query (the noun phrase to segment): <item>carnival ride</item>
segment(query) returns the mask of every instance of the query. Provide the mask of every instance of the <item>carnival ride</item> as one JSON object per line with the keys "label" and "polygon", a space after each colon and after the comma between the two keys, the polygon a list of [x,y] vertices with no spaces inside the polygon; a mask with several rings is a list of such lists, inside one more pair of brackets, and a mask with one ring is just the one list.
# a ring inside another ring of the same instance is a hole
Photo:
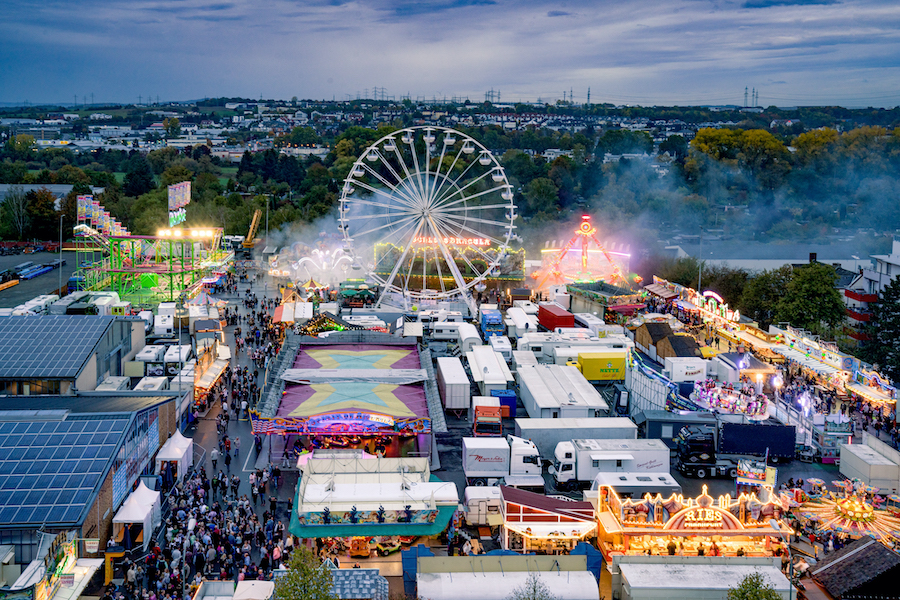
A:
{"label": "carnival ride", "polygon": [[[122,300],[130,302],[135,306],[155,304],[162,301],[176,301],[183,295],[190,297],[199,292],[203,278],[226,267],[234,253],[222,249],[221,240],[224,231],[220,228],[169,229],[160,231],[158,236],[108,235],[84,223],[75,226],[77,263],[82,266],[83,289],[90,291],[110,290],[117,292]],[[102,257],[96,261],[97,250]]]}
{"label": "carnival ride", "polygon": [[900,542],[900,515],[894,508],[900,499],[896,496],[889,496],[885,508],[885,498],[878,496],[879,489],[868,485],[860,479],[846,480],[836,480],[831,483],[840,489],[837,493],[825,489],[825,482],[819,479],[807,479],[812,487],[806,501],[802,502],[797,509],[801,521],[821,530],[830,530],[856,538],[867,536],[872,537],[889,546]]}
{"label": "carnival ride", "polygon": [[626,262],[630,255],[619,252],[611,252],[596,238],[597,230],[591,223],[589,215],[583,215],[581,222],[570,239],[561,249],[549,248],[542,250],[542,267],[531,275],[538,283],[535,290],[541,290],[553,285],[558,285],[582,281],[604,281],[608,283],[624,283],[627,287],[630,283],[623,274],[621,263]]}
{"label": "carnival ride", "polygon": [[517,269],[518,260],[507,260],[517,217],[512,188],[499,161],[481,143],[458,131],[444,127],[428,126],[407,128],[388,134],[369,146],[351,168],[343,186],[340,202],[339,223],[348,255],[381,289],[376,306],[393,301],[409,309],[410,303],[461,297],[474,309],[471,290],[484,290],[487,282]]}
{"label": "carnival ride", "polygon": [[758,392],[752,384],[745,382],[737,384],[722,383],[711,379],[703,382],[696,383],[690,399],[697,403],[705,409],[719,412],[745,415],[750,420],[764,420],[768,418],[768,397],[764,394]]}

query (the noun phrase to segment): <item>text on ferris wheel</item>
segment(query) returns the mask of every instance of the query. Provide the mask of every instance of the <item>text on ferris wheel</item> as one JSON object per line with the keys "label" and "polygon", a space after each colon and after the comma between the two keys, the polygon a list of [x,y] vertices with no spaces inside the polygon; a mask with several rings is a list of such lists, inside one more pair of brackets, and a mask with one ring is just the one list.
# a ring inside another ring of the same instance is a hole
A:
{"label": "text on ferris wheel", "polygon": [[429,236],[418,236],[414,238],[413,243],[418,244],[436,244],[440,243],[457,245],[482,246],[490,246],[491,242],[489,239],[479,238],[441,237],[443,238]]}

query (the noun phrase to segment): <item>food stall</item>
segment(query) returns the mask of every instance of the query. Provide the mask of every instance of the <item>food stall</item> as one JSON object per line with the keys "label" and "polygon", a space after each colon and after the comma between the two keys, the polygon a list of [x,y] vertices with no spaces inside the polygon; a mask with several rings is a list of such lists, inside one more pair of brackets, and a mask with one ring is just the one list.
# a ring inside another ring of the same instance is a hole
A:
{"label": "food stall", "polygon": [[501,486],[501,514],[503,521],[501,544],[503,548],[521,553],[554,554],[566,554],[584,539],[593,537],[597,528],[593,505],[589,502],[580,502],[563,500],[506,486]]}
{"label": "food stall", "polygon": [[[790,535],[792,530],[782,521],[786,508],[770,486],[760,486],[758,493],[741,493],[735,498],[725,494],[715,499],[709,496],[704,484],[702,494],[695,498],[686,498],[680,494],[674,494],[668,498],[647,494],[641,499],[620,499],[613,487],[605,485],[594,492],[586,492],[585,497],[596,504],[598,528],[598,546],[607,561],[614,555],[669,555],[673,547],[676,555],[712,555],[731,556],[771,556],[773,540],[777,542],[781,535]],[[775,519],[780,527],[774,530],[770,524],[770,519]]]}

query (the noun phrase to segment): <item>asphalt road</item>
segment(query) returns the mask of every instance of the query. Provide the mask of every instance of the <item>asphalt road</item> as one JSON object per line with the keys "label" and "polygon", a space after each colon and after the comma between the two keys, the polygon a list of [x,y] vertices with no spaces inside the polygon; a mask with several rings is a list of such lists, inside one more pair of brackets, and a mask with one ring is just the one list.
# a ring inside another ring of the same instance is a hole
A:
{"label": "asphalt road", "polygon": [[[14,308],[40,295],[54,293],[60,286],[60,270],[54,270],[47,273],[26,281],[22,281],[16,286],[0,291],[0,308]],[[26,262],[33,262],[37,264],[43,264],[59,258],[59,254],[55,253],[39,252],[41,253],[0,256],[0,272]],[[68,280],[77,268],[74,252],[68,252],[64,251],[62,255],[67,264],[61,268],[62,285],[66,285]]]}

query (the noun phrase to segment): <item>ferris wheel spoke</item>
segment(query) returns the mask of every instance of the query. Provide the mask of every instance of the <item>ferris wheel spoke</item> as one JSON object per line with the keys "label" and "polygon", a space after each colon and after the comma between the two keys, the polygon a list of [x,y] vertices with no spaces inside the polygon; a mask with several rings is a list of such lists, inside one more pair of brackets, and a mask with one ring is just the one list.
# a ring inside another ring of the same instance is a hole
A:
{"label": "ferris wheel spoke", "polygon": [[[396,195],[386,192],[382,189],[370,185],[360,181],[354,180],[353,184],[369,191],[376,195],[385,197],[392,200],[398,200],[399,203],[412,209],[416,208],[408,202],[399,201],[400,197]],[[370,203],[373,202],[360,199],[354,198],[352,202],[365,203]],[[390,208],[394,205],[390,204],[386,205],[382,204],[377,206],[386,207]]]}
{"label": "ferris wheel spoke", "polygon": [[[371,206],[382,209],[388,209],[391,213],[404,214],[413,214],[412,210],[404,209],[388,203],[372,201],[372,200],[353,199],[353,203],[356,204]],[[342,218],[346,219],[375,218],[388,218],[392,215],[349,215]]]}
{"label": "ferris wheel spoke", "polygon": [[[413,162],[413,164],[415,179],[418,185],[417,191],[418,191],[420,197],[424,198],[425,196],[421,170],[419,165],[418,154],[415,147],[416,137],[410,134],[410,152]],[[413,181],[413,179],[408,179],[408,181]],[[427,150],[427,143],[426,145],[426,152]]]}
{"label": "ferris wheel spoke", "polygon": [[441,178],[439,185],[437,185],[430,199],[432,201],[439,196],[445,184],[450,180],[450,176],[457,164],[459,159],[462,154],[462,149],[460,149],[455,155],[452,162],[447,171],[447,174]]}
{"label": "ferris wheel spoke", "polygon": [[[466,191],[470,187],[477,184],[490,174],[490,170],[477,176],[460,188],[455,182],[454,188],[450,193],[437,200],[434,206],[440,206],[442,202],[445,202]],[[463,199],[467,198],[463,195]],[[500,189],[498,188],[490,188],[493,189]]]}
{"label": "ferris wheel spoke", "polygon": [[406,199],[409,206],[414,207],[421,202],[421,198],[416,194],[416,190],[410,190],[403,180],[394,173],[391,166],[381,153],[376,151],[375,153],[381,161],[391,172],[395,176],[397,180],[396,184],[390,181],[370,166],[362,163],[362,167],[378,180],[385,186],[389,188],[398,195]]}
{"label": "ferris wheel spoke", "polygon": [[[486,274],[487,270],[480,272],[465,254],[465,250],[461,250],[457,253],[469,267],[475,275],[476,277],[480,277]],[[489,268],[492,263],[493,263],[493,259],[489,259],[487,263]],[[438,239],[442,239],[446,237],[454,237],[444,234]]]}
{"label": "ferris wheel spoke", "polygon": [[452,222],[457,222],[461,223],[470,222],[474,222],[486,224],[501,228],[509,227],[508,222],[503,221],[499,221],[481,218],[469,215],[446,215],[447,219]]}
{"label": "ferris wheel spoke", "polygon": [[471,228],[461,221],[450,220],[447,227],[455,227],[459,231],[466,231],[478,237],[481,237],[489,240],[501,247],[505,247],[507,243],[489,234],[484,233]]}
{"label": "ferris wheel spoke", "polygon": [[[456,263],[453,255],[443,240],[445,236],[439,235],[437,238],[438,244],[451,272],[458,290],[462,291],[467,288],[465,280]],[[435,222],[433,218],[429,218],[433,228],[437,232],[441,231],[439,227]]]}
{"label": "ferris wheel spoke", "polygon": [[508,203],[502,204],[483,205],[465,206],[458,206],[454,208],[440,208],[441,212],[460,212],[476,210],[499,209],[514,209],[515,205]]}
{"label": "ferris wheel spoke", "polygon": [[433,199],[436,193],[439,180],[442,180],[444,176],[442,174],[444,157],[445,157],[448,145],[441,140],[441,151],[434,172],[434,180],[429,182],[430,188],[427,197],[427,201],[430,203]]}
{"label": "ferris wheel spoke", "polygon": [[[494,187],[469,195],[465,195],[454,201],[445,203],[437,206],[437,208],[443,209],[461,204],[462,203],[496,192],[503,190],[506,186],[497,186],[499,187]],[[444,200],[449,200],[454,195],[464,190],[460,189],[455,193]]]}
{"label": "ferris wheel spoke", "polygon": [[386,228],[396,226],[402,223],[410,221],[419,217],[416,215],[412,215],[402,219],[389,221],[389,222],[374,228],[368,229],[364,231],[354,233],[354,237],[361,237]]}
{"label": "ferris wheel spoke", "polygon": [[[396,233],[396,240],[401,243],[405,236],[402,232],[406,231],[410,231],[413,226],[418,222],[412,221],[402,226]],[[372,266],[372,271],[377,271],[385,259],[389,257],[389,253],[385,252]],[[392,242],[384,239],[384,243],[394,243]]]}
{"label": "ferris wheel spoke", "polygon": [[410,175],[405,161],[399,151],[399,147],[395,142],[394,149],[394,153],[397,157],[398,162],[403,166],[403,169],[406,176],[402,177],[396,170],[392,164],[382,156],[383,163],[386,167],[407,193],[407,197],[415,197],[416,191],[408,185],[407,181]]}
{"label": "ferris wheel spoke", "polygon": [[417,203],[417,199],[409,196],[396,185],[388,181],[378,173],[372,170],[365,164],[363,168],[370,171],[375,178],[382,182],[384,186],[391,190],[392,193],[386,193],[383,189],[377,188],[359,180],[354,180],[354,184],[379,194],[384,195],[399,202],[411,208],[415,208]]}
{"label": "ferris wheel spoke", "polygon": [[[460,188],[459,183],[463,178],[467,176],[470,170],[473,169],[478,162],[477,160],[472,160],[456,178],[450,182],[451,188],[447,195],[436,200],[433,204],[437,205],[446,200],[453,197],[458,192],[466,188]],[[479,181],[484,177],[484,174],[477,179],[473,183]]]}
{"label": "ferris wheel spoke", "polygon": [[[442,293],[446,293],[446,287],[443,278],[442,270],[440,264],[441,256],[439,255],[437,250],[434,251],[435,259],[435,267],[440,287]],[[429,221],[429,225],[433,234],[436,238],[441,238],[441,233],[435,222]]]}
{"label": "ferris wheel spoke", "polygon": [[[404,262],[413,244],[407,244],[404,249],[400,257],[395,264],[389,276],[385,281],[384,287],[380,296],[377,304],[380,305],[385,295],[392,284],[401,266]],[[415,239],[415,238],[421,230],[423,222],[419,221],[413,234],[410,239]]]}

